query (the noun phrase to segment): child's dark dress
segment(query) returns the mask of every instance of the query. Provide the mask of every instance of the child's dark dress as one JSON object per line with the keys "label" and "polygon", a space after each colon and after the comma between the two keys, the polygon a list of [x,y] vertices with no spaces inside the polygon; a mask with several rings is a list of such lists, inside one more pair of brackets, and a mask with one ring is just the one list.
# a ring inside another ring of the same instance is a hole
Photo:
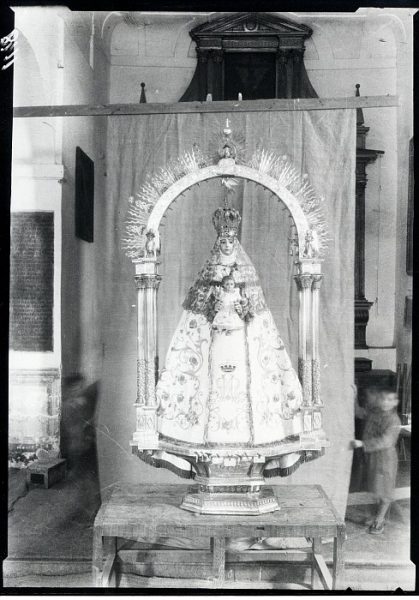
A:
{"label": "child's dark dress", "polygon": [[363,436],[364,450],[366,454],[368,491],[372,493],[379,499],[392,502],[393,496],[393,492],[395,487],[398,464],[398,459],[396,445],[400,430],[401,423],[396,410],[384,411],[377,409],[372,409],[367,412]]}

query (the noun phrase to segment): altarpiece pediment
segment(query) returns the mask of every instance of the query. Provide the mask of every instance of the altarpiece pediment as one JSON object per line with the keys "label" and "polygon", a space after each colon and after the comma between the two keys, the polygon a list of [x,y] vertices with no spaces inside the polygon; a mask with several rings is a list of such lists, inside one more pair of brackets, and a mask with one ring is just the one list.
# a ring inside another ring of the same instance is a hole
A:
{"label": "altarpiece pediment", "polygon": [[198,61],[195,73],[186,91],[180,101],[206,100],[209,94],[212,100],[236,100],[240,94],[243,99],[317,97],[305,70],[303,57],[305,48],[305,40],[311,36],[312,31],[309,27],[266,13],[240,13],[220,18],[210,22],[202,24],[190,31],[190,35],[195,42]]}
{"label": "altarpiece pediment", "polygon": [[206,35],[211,36],[221,36],[240,33],[245,37],[249,37],[249,34],[260,34],[261,32],[274,35],[282,35],[286,34],[304,38],[310,37],[312,33],[311,28],[302,24],[294,23],[286,19],[265,13],[255,12],[251,12],[225,16],[199,26],[190,33],[194,40]]}

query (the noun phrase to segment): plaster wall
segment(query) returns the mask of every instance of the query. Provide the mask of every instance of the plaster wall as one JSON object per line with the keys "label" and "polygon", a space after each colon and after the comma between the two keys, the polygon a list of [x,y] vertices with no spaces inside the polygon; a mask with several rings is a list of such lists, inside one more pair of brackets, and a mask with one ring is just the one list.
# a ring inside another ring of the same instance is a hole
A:
{"label": "plaster wall", "polygon": [[[53,252],[54,256],[53,296],[53,338],[52,351],[9,351],[9,437],[10,449],[19,453],[22,447],[28,448],[30,456],[42,444],[55,451],[59,451],[59,429],[61,398],[61,227],[62,220],[61,189],[63,170],[60,158],[58,129],[51,119],[15,120],[13,126],[11,209],[12,213],[27,212],[47,212],[53,214],[54,232]],[[32,12],[24,9],[15,16],[15,25],[19,32],[18,45],[14,67],[14,105],[32,105],[53,103],[57,99],[58,83],[56,76],[56,67],[60,51],[60,31],[56,24],[56,16],[48,10],[43,17],[45,36],[42,42],[33,29],[34,21],[40,23],[41,15],[39,10]],[[12,466],[21,466],[21,460],[12,453]],[[15,241],[11,238],[11,246],[13,251]]]}
{"label": "plaster wall", "polygon": [[[398,157],[400,138],[406,138],[404,121],[410,118],[408,109],[411,105],[412,87],[400,72],[401,59],[410,66],[412,46],[406,37],[405,26],[411,24],[412,11],[400,9],[362,9],[355,14],[335,13],[277,14],[309,25],[313,30],[313,35],[308,41],[305,56],[305,65],[312,84],[320,97],[338,97],[354,95],[356,82],[360,84],[361,95],[376,95],[397,94],[402,84],[405,89],[405,98],[410,97],[410,106],[404,102],[402,108],[371,108],[364,111],[365,125],[370,127],[366,147],[385,151],[384,155],[366,168],[369,180],[366,193],[366,298],[373,303],[367,330],[367,343],[373,350],[360,353],[373,356],[375,368],[396,368],[396,326],[396,286],[397,250],[402,232],[398,227],[398,212],[406,209],[397,205],[398,189],[398,170],[402,162]],[[174,19],[163,16],[152,19],[146,16],[139,18],[135,26],[121,22],[114,28],[110,46],[110,103],[139,102],[140,82],[145,81],[147,102],[173,102],[178,100],[186,89],[194,72],[196,63],[194,45],[188,33],[190,29],[207,20],[209,15],[181,15]]]}
{"label": "plaster wall", "polygon": [[[61,118],[63,131],[62,158],[65,169],[65,182],[63,186],[63,256],[67,258],[63,263],[62,277],[63,365],[63,377],[75,371],[82,373],[90,384],[100,378],[101,368],[101,329],[100,325],[101,305],[101,294],[96,292],[101,280],[101,265],[99,259],[103,242],[100,225],[103,208],[103,195],[105,170],[103,166],[104,154],[104,142],[106,131],[106,118],[96,117]],[[77,39],[72,33],[73,21],[65,18],[63,95],[66,104],[91,104],[106,102],[107,92],[106,59],[102,52],[96,47],[92,68],[89,62],[89,52],[77,43]],[[75,156],[78,145],[95,163],[94,225],[94,242],[90,243],[75,237]]]}
{"label": "plaster wall", "polygon": [[[62,31],[55,11],[27,7],[15,9],[15,27],[19,30],[18,47],[14,64],[14,106],[59,104],[62,96],[62,88],[60,68],[62,57]],[[57,128],[57,121],[51,118],[33,118],[29,119],[14,119],[12,153],[13,166],[19,163],[33,164],[37,163],[48,164],[59,164],[61,160],[60,139]],[[41,29],[43,33],[42,37],[38,33]]]}
{"label": "plaster wall", "polygon": [[[104,166],[105,151],[106,119],[91,117],[69,118],[34,118],[14,120],[12,155],[13,182],[12,187],[12,210],[25,210],[29,203],[31,210],[43,210],[52,203],[55,214],[55,268],[54,293],[55,345],[53,354],[31,357],[29,353],[20,353],[19,364],[22,369],[46,367],[57,368],[59,375],[59,393],[61,397],[61,377],[79,371],[86,377],[86,386],[101,378],[101,295],[95,292],[102,284],[100,255],[102,251],[103,238],[100,234],[106,170]],[[15,26],[19,32],[19,46],[14,67],[14,106],[97,103],[107,101],[107,59],[98,43],[91,43],[91,14],[74,14],[67,8],[15,8]],[[95,243],[89,244],[75,237],[74,211],[75,197],[75,146],[79,146],[95,161]]]}

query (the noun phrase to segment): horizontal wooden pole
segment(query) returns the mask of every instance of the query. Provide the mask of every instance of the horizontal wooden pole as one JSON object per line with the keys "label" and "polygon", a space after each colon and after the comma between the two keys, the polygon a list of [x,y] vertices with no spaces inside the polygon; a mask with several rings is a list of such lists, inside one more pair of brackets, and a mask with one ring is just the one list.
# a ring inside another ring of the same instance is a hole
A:
{"label": "horizontal wooden pole", "polygon": [[237,581],[225,581],[221,584],[213,579],[189,579],[165,577],[145,576],[122,572],[120,578],[119,588],[131,588],[135,587],[148,588],[164,588],[168,589],[179,588],[212,589],[216,588],[221,589],[276,589],[280,590],[295,589],[310,589],[308,585],[295,583],[276,582],[266,581],[251,581],[247,580]]}
{"label": "horizontal wooden pole", "polygon": [[348,109],[380,107],[395,107],[399,105],[398,96],[389,95],[385,96],[377,96],[326,98],[273,99],[265,100],[237,101],[191,102],[163,103],[120,104],[98,105],[68,105],[46,106],[22,106],[13,108],[13,116],[17,118],[40,117],[100,116],[135,115],[190,113],[247,112],[281,111],[314,110]]}
{"label": "horizontal wooden pole", "polygon": [[[120,550],[118,553],[119,559],[123,562],[131,563],[154,564],[162,565],[185,564],[191,563],[196,564],[206,564],[211,565],[212,561],[212,555],[210,551],[193,549],[189,550]],[[302,549],[293,548],[269,550],[229,551],[226,552],[226,563],[261,562],[304,562],[307,564],[311,564],[308,559],[312,554],[312,547],[307,547]]]}

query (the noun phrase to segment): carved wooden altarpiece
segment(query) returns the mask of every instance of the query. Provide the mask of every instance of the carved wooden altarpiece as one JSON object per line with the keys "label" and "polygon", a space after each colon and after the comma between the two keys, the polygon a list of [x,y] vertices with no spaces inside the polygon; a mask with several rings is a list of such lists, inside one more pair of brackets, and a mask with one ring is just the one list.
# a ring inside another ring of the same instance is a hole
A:
{"label": "carved wooden altarpiece", "polygon": [[195,73],[186,91],[179,101],[204,101],[209,93],[213,100],[234,100],[240,92],[244,100],[268,98],[318,97],[307,76],[304,64],[305,41],[311,36],[312,31],[308,26],[297,23],[267,13],[252,12],[239,13],[215,19],[193,29],[190,34],[196,45],[198,61]]}
{"label": "carved wooden altarpiece", "polygon": [[[364,125],[364,117],[362,109],[357,109],[356,178],[355,228],[355,349],[364,349],[368,348],[366,341],[366,329],[369,318],[369,311],[373,303],[367,300],[365,296],[365,210],[367,178],[367,166],[377,160],[377,157],[385,153],[383,151],[366,148],[366,138],[370,128]],[[356,84],[356,96],[360,96],[359,91],[360,85]]]}

